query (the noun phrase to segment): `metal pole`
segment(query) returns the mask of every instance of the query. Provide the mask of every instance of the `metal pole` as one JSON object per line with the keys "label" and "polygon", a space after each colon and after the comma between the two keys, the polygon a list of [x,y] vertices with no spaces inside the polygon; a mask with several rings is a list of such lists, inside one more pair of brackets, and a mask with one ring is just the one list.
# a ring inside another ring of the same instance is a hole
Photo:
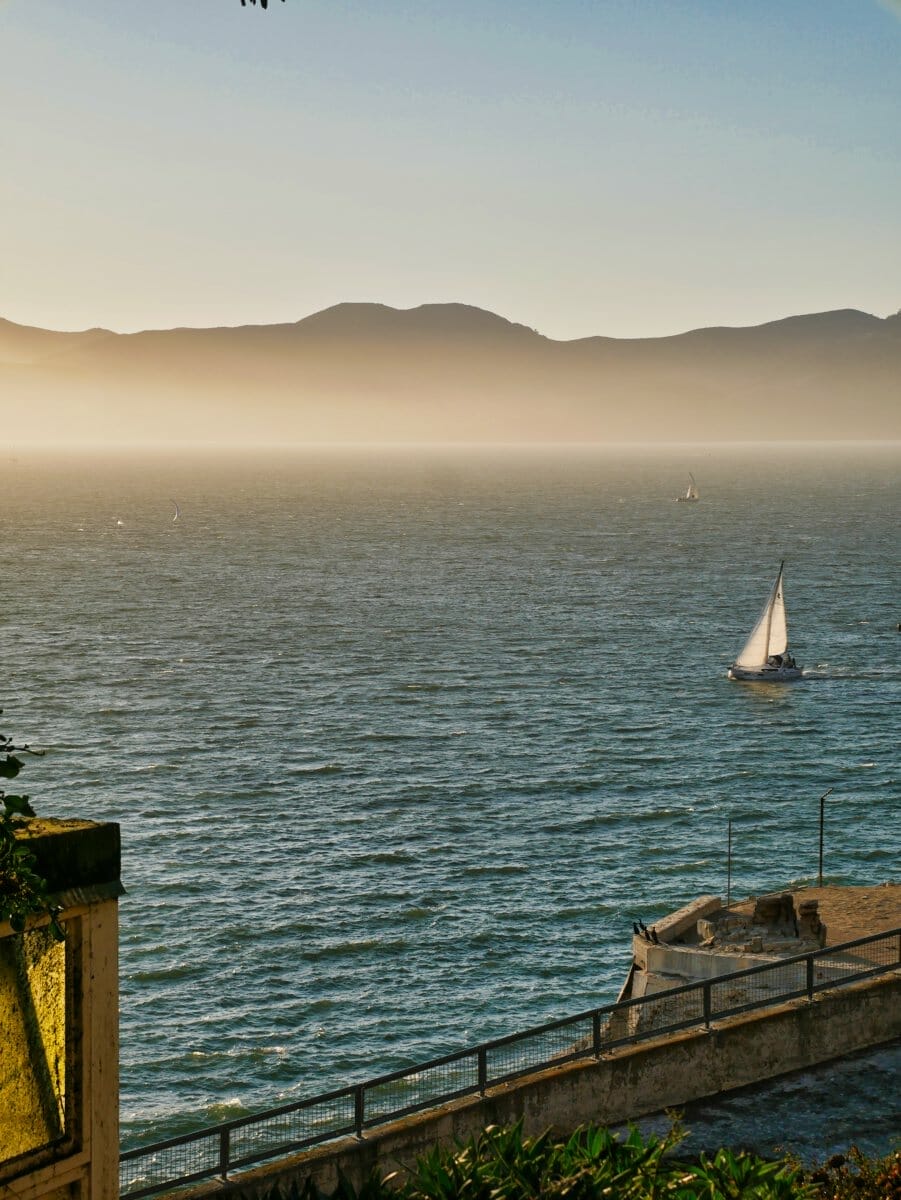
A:
{"label": "metal pole", "polygon": [[819,858],[818,881],[818,887],[822,888],[823,884],[824,837],[824,823],[825,801],[826,797],[834,790],[830,788],[820,797],[819,806],[820,810],[819,823]]}
{"label": "metal pole", "polygon": [[731,884],[732,862],[732,821],[729,817],[728,822],[727,857],[727,910],[731,905]]}

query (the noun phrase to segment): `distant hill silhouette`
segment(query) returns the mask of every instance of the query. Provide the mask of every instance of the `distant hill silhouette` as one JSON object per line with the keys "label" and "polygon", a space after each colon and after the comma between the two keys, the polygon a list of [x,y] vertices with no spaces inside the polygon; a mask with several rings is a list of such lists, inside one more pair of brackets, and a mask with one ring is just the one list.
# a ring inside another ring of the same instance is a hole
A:
{"label": "distant hill silhouette", "polygon": [[101,329],[67,334],[0,322],[0,384],[5,422],[15,441],[284,444],[290,442],[451,441],[455,442],[901,439],[901,314],[883,319],[853,309],[797,316],[754,327],[701,329],[670,337],[633,339],[591,337],[562,343],[484,310],[461,304],[431,304],[404,311],[377,304],[346,303],[289,324],[115,334]]}

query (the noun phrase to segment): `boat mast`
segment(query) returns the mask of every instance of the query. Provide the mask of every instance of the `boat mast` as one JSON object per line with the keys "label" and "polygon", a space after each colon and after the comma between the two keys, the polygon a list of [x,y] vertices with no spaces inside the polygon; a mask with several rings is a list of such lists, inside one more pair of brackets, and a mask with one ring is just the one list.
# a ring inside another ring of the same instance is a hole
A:
{"label": "boat mast", "polygon": [[782,560],[777,577],[772,590],[767,612],[766,638],[765,647],[767,660],[770,655],[770,637],[773,611],[776,597],[778,594],[784,566],[784,560]]}

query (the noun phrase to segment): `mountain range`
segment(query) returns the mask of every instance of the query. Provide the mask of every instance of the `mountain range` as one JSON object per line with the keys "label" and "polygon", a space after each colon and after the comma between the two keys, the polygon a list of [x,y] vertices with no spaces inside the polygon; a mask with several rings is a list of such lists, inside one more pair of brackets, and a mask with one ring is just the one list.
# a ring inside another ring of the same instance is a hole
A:
{"label": "mountain range", "polygon": [[901,438],[901,313],[883,319],[852,309],[790,317],[754,327],[710,327],[668,337],[629,339],[594,337],[559,342],[484,310],[461,304],[429,304],[404,311],[370,303],[343,303],[290,324],[167,330],[120,334],[101,329],[70,333],[22,326],[0,319],[0,405],[8,441],[20,443],[207,444],[271,444],[339,442],[682,442],[817,440],[895,440]]}

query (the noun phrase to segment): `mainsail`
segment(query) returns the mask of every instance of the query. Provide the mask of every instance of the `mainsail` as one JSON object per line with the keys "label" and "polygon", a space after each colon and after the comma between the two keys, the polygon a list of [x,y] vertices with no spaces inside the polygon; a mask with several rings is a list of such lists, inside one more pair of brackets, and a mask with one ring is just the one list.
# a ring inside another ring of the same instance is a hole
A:
{"label": "mainsail", "polygon": [[780,567],[777,577],[767,601],[742,650],[735,661],[735,666],[748,670],[758,669],[764,666],[770,656],[785,653],[788,645],[787,624],[782,585],[783,563]]}
{"label": "mainsail", "polygon": [[699,491],[695,482],[693,474],[689,473],[689,483],[684,495],[680,495],[675,498],[679,501],[697,501],[699,498]]}

